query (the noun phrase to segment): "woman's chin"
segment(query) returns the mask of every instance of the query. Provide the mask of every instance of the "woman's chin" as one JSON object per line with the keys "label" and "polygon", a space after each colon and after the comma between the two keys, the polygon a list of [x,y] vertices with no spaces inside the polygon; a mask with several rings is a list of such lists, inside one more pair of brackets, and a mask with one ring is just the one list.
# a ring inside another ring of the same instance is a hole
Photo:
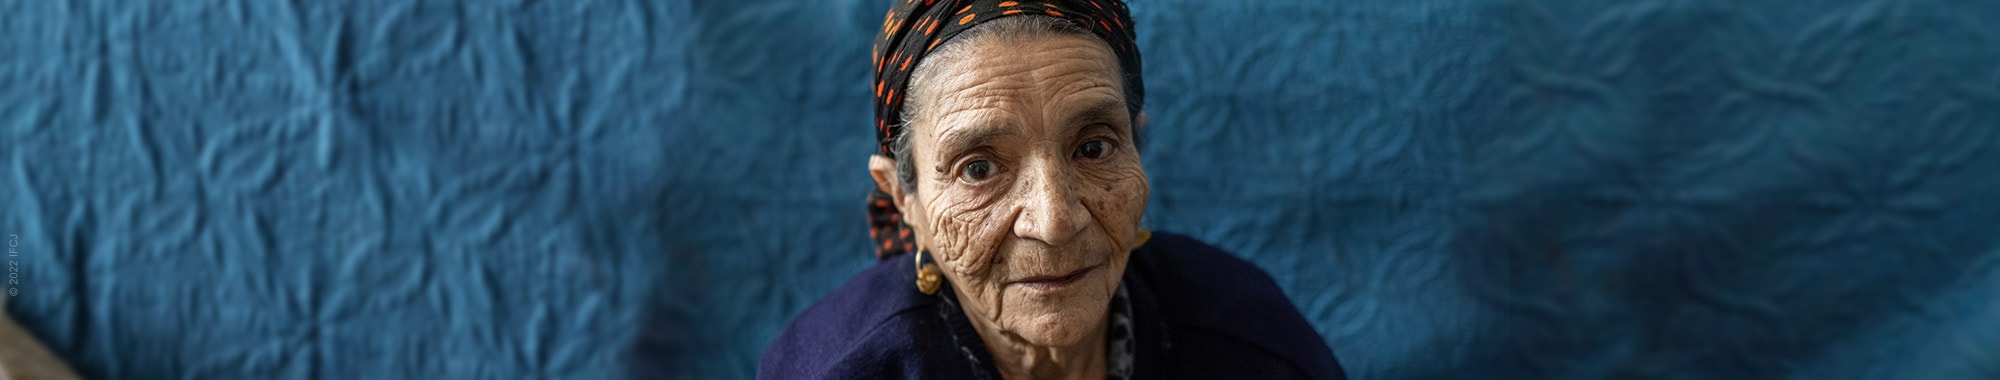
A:
{"label": "woman's chin", "polygon": [[1083,294],[1105,287],[1090,281],[1081,281],[1060,297],[1048,297],[1043,293],[1025,289],[1009,289],[1013,299],[1005,313],[1012,314],[1016,323],[1012,323],[1014,334],[1031,344],[1044,347],[1067,347],[1084,341],[1105,321],[1109,306],[1110,294]]}
{"label": "woman's chin", "polygon": [[1040,347],[1066,347],[1073,346],[1087,340],[1095,324],[1104,319],[1101,310],[1095,317],[1089,316],[1087,310],[1074,310],[1038,315],[1015,331],[1015,334],[1028,343]]}

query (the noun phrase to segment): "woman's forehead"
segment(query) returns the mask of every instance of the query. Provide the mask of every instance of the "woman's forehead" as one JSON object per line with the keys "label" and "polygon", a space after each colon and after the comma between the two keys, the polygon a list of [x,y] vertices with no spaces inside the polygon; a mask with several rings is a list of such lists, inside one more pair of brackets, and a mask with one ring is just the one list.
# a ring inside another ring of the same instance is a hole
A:
{"label": "woman's forehead", "polygon": [[932,120],[942,128],[934,128],[932,134],[941,136],[953,127],[971,124],[1028,124],[1061,123],[1092,111],[1111,108],[1123,113],[1124,100],[1115,57],[1102,42],[1086,36],[1045,35],[1032,38],[998,38],[975,41],[961,54],[939,57],[926,82],[917,84],[923,90],[916,94]]}

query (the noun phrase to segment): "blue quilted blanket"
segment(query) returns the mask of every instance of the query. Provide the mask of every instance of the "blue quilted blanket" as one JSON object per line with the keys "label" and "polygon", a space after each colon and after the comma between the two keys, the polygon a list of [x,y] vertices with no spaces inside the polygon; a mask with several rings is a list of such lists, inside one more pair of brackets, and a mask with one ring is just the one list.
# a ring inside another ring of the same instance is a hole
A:
{"label": "blue quilted blanket", "polygon": [[[89,378],[750,378],[759,353],[792,316],[871,262],[862,209],[869,138],[868,39],[881,22],[884,0],[348,0],[0,0],[0,233],[10,237],[7,313]],[[1190,234],[1241,255],[1272,274],[1356,378],[2000,378],[2000,95],[2000,3],[1964,1],[1492,0],[1228,1],[1135,0],[1153,121],[1143,155],[1154,185],[1146,226]]]}

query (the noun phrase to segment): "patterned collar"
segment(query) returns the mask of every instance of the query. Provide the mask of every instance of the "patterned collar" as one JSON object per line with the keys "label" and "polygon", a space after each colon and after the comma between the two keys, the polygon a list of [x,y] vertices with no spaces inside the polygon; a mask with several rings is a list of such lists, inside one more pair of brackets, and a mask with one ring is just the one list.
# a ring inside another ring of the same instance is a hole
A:
{"label": "patterned collar", "polygon": [[[1132,317],[1132,307],[1127,287],[1121,282],[1111,301],[1110,314],[1110,325],[1107,331],[1106,346],[1106,379],[1117,380],[1129,379],[1133,372],[1135,347]],[[942,286],[937,295],[945,307],[937,308],[939,316],[945,323],[955,346],[966,357],[973,367],[968,369],[979,379],[1001,379],[989,353],[957,302],[956,297],[950,286]]]}

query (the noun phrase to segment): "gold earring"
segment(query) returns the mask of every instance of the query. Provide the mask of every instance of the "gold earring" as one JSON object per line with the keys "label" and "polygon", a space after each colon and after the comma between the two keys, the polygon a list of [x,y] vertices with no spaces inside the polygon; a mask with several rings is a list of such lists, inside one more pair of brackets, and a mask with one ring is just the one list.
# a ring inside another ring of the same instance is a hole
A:
{"label": "gold earring", "polygon": [[919,291],[927,295],[933,295],[940,289],[942,277],[941,271],[937,265],[933,263],[925,262],[923,258],[924,251],[918,249],[914,254],[916,263],[918,267],[916,281],[915,281]]}
{"label": "gold earring", "polygon": [[1137,231],[1136,241],[1134,245],[1134,249],[1145,244],[1149,240],[1152,233],[1149,229],[1141,228]]}

